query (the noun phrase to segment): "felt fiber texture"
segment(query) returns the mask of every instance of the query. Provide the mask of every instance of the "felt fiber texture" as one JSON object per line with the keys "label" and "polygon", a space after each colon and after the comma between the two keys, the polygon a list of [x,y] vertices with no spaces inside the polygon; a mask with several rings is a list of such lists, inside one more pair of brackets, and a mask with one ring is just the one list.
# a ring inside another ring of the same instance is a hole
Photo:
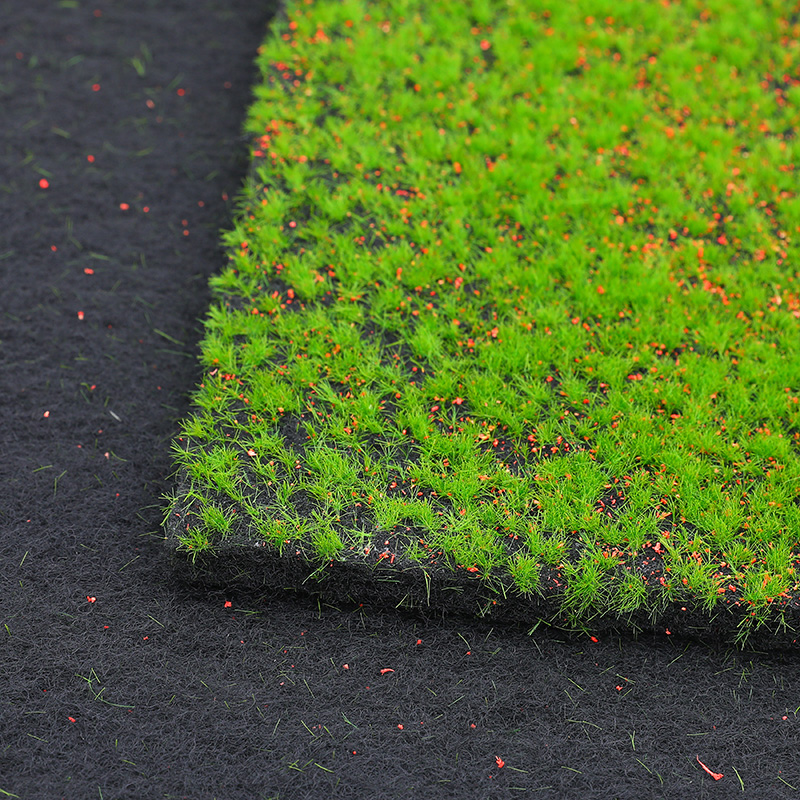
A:
{"label": "felt fiber texture", "polygon": [[77,2],[4,0],[0,7],[0,497],[0,795],[23,798],[508,798],[791,797],[799,787],[797,649],[740,652],[677,632],[573,637],[545,626],[529,629],[446,616],[428,620],[375,605],[334,605],[290,592],[251,593],[183,582],[162,547],[163,496],[174,486],[169,445],[200,376],[197,344],[210,298],[206,279],[225,263],[218,239],[249,164],[241,127],[255,74],[253,60],[274,7],[254,0],[144,0]]}

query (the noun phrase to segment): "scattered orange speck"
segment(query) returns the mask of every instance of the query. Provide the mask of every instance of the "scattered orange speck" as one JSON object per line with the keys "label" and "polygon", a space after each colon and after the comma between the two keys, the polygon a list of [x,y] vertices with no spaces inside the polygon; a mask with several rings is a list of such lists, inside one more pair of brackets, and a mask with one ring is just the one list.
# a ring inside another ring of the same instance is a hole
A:
{"label": "scattered orange speck", "polygon": [[721,773],[716,773],[711,770],[701,761],[700,762],[699,756],[696,756],[697,761],[706,773],[710,775],[715,781],[722,779],[724,775]]}
{"label": "scattered orange speck", "polygon": [[49,182],[44,178],[43,178],[39,180],[39,187],[43,189],[45,189],[49,188]]}
{"label": "scattered orange speck", "polygon": [[120,209],[124,211],[129,210],[130,207],[129,204],[125,203],[120,203],[119,206]]}
{"label": "scattered orange speck", "polygon": [[84,320],[84,312],[81,310],[77,312],[78,319],[80,320]]}
{"label": "scattered orange speck", "polygon": [[48,418],[50,414],[50,412],[49,411],[45,411],[43,414],[44,419],[45,418]]}
{"label": "scattered orange speck", "polygon": [[99,91],[101,87],[99,83],[96,83],[92,85],[92,89],[94,92],[98,92]]}

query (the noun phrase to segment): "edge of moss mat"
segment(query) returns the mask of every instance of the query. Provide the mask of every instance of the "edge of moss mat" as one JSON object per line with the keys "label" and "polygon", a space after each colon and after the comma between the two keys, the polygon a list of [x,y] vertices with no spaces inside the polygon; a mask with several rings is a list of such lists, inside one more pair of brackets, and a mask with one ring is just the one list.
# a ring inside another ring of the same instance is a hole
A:
{"label": "edge of moss mat", "polygon": [[201,350],[205,376],[173,452],[181,479],[164,522],[169,544],[194,580],[313,590],[331,599],[466,612],[586,630],[614,628],[702,634],[772,645],[794,644],[800,568],[800,302],[790,234],[800,228],[800,208],[793,188],[799,75],[772,79],[786,59],[784,28],[766,1],[751,7],[744,28],[738,3],[659,5],[634,1],[599,19],[595,0],[558,7],[474,0],[455,18],[444,3],[344,1],[290,5],[259,52],[262,77],[245,128],[253,143],[253,165],[232,230],[223,234],[231,265],[210,281],[214,297]]}

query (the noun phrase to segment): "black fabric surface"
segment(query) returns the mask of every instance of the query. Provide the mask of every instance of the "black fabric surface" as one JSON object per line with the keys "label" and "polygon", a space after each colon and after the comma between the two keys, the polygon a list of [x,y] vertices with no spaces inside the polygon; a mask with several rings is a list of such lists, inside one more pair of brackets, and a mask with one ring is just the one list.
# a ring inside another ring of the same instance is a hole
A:
{"label": "black fabric surface", "polygon": [[252,62],[273,7],[254,0],[67,0],[0,1],[0,628],[0,797],[38,798],[583,798],[783,798],[800,791],[798,659],[796,652],[737,652],[672,633],[574,638],[541,626],[533,632],[449,617],[426,621],[376,606],[339,608],[288,592],[263,597],[203,589],[180,581],[162,546],[163,496],[173,488],[170,442],[198,379],[197,344],[209,298],[206,278],[225,263],[218,241],[247,168],[247,150],[240,130],[255,74]]}

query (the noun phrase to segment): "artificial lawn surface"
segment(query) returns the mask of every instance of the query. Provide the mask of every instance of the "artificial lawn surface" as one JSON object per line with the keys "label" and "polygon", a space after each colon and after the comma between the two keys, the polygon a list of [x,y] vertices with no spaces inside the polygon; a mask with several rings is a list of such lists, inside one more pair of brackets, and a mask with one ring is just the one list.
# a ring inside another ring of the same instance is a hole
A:
{"label": "artificial lawn surface", "polygon": [[688,4],[627,3],[610,13],[595,2],[572,2],[556,12],[539,3],[473,2],[455,17],[449,2],[335,2],[291,3],[259,50],[260,75],[244,129],[252,138],[252,165],[232,229],[223,236],[231,264],[210,280],[214,298],[202,346],[204,374],[175,450],[182,478],[168,517],[169,543],[190,558],[197,573],[231,572],[254,585],[302,584],[331,596],[450,608],[577,625],[700,625],[703,614],[741,641],[755,628],[794,639],[800,557],[800,302],[792,240],[800,230],[795,171],[800,73],[789,55],[798,31],[769,2],[749,6],[744,20],[740,3]]}
{"label": "artificial lawn surface", "polygon": [[23,798],[317,798],[321,797],[536,798],[790,798],[798,789],[797,649],[772,653],[724,648],[712,637],[688,639],[676,631],[624,636],[569,636],[542,625],[534,633],[465,619],[422,619],[374,605],[336,607],[287,593],[204,592],[180,582],[163,552],[161,496],[173,488],[170,442],[191,408],[187,394],[202,378],[196,345],[209,301],[208,278],[225,264],[218,229],[231,226],[232,198],[245,177],[249,160],[241,129],[256,71],[251,67],[271,9],[248,0],[71,3],[30,0],[0,4],[0,220],[0,389],[0,796]]}

